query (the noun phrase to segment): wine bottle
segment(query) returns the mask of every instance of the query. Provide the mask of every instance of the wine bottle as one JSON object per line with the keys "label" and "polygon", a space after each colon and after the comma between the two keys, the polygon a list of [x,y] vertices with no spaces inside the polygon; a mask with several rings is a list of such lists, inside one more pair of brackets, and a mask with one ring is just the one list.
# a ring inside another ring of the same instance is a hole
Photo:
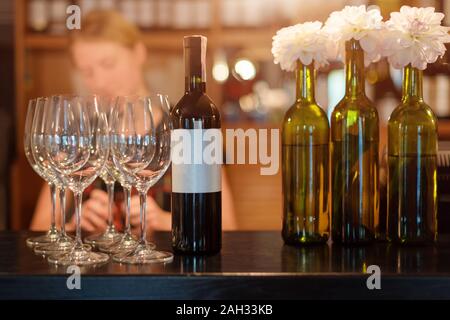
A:
{"label": "wine bottle", "polygon": [[389,240],[399,243],[411,243],[416,244],[431,243],[437,239],[437,120],[432,110],[423,100],[422,77],[423,72],[409,65],[404,68],[402,98],[401,104],[393,112],[388,123],[388,214],[387,227]]}
{"label": "wine bottle", "polygon": [[348,244],[361,244],[368,243],[375,239],[375,233],[378,226],[379,210],[378,163],[379,126],[378,113],[372,102],[368,99],[365,93],[364,60],[364,52],[357,40],[352,39],[346,42],[346,92],[344,97],[334,109],[331,119],[332,163],[332,234],[333,242]]}
{"label": "wine bottle", "polygon": [[[219,252],[221,248],[221,164],[222,160],[213,162],[204,160],[205,147],[221,154],[221,139],[212,139],[208,142],[200,137],[220,135],[221,121],[220,114],[217,108],[206,93],[206,75],[205,70],[206,48],[206,37],[200,36],[186,36],[184,40],[185,82],[185,94],[171,111],[171,116],[173,124],[172,141],[172,152],[175,148],[174,145],[182,140],[175,137],[189,137],[190,144],[183,143],[183,161],[176,160],[172,155],[172,245],[175,252],[189,254],[213,254]],[[189,160],[186,155],[190,155]]]}
{"label": "wine bottle", "polygon": [[312,64],[306,66],[298,62],[296,88],[296,102],[286,113],[282,127],[283,199],[283,220],[282,235],[286,244],[296,245],[322,243],[328,241],[329,231],[329,208],[328,204],[329,176],[329,126],[326,114],[315,101],[314,88],[314,77],[315,71]]}

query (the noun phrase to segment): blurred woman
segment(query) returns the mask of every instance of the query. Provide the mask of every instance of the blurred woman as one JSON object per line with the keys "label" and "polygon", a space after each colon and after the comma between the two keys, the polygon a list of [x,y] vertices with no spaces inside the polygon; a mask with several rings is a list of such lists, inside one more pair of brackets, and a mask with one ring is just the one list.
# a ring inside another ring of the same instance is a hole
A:
{"label": "blurred woman", "polygon": [[[79,73],[83,82],[90,93],[112,98],[121,95],[137,95],[144,96],[149,93],[149,89],[144,79],[144,71],[147,59],[147,51],[137,27],[129,23],[119,14],[113,11],[93,11],[87,15],[82,24],[81,30],[71,31],[70,42],[70,54],[75,68]],[[108,204],[108,194],[100,188],[90,187],[85,194],[86,199],[83,203],[82,229],[90,233],[101,233],[107,228]],[[155,199],[168,199],[164,194],[170,195],[170,187],[167,182],[171,180],[167,172],[159,184],[152,188],[148,197],[147,212],[147,223],[149,231],[158,230],[171,230],[171,222],[170,207],[161,208],[161,201]],[[31,224],[31,230],[47,230],[50,223],[50,190],[46,184],[41,191]],[[236,228],[235,217],[230,188],[227,181],[225,171],[222,175],[222,222],[224,230],[232,230]],[[138,195],[133,195],[131,203],[131,225],[138,231],[140,221]],[[66,226],[68,230],[75,230],[75,221],[72,216]],[[123,203],[114,209],[116,214],[123,214]],[[68,202],[70,207],[70,197]]]}

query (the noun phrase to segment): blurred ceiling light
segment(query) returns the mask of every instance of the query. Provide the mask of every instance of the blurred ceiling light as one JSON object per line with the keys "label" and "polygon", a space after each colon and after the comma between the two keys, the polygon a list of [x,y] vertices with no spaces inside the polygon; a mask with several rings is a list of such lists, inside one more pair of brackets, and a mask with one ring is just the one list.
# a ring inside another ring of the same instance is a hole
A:
{"label": "blurred ceiling light", "polygon": [[217,82],[222,83],[226,81],[228,79],[229,75],[229,68],[228,66],[225,52],[221,50],[220,50],[218,51],[217,51],[214,57],[214,63],[212,71],[213,77]]}
{"label": "blurred ceiling light", "polygon": [[229,72],[228,65],[225,63],[218,63],[213,66],[213,71],[212,69],[213,76],[216,81],[221,83],[226,81],[227,80],[229,76]]}
{"label": "blurred ceiling light", "polygon": [[251,80],[255,78],[256,74],[256,68],[255,66],[250,60],[246,59],[239,59],[235,64],[234,69],[235,73],[243,80]]}

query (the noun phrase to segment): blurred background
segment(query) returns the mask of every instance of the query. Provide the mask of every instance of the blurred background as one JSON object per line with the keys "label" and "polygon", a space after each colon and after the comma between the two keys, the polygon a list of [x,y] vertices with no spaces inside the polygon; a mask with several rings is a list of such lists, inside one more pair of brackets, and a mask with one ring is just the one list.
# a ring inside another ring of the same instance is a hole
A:
{"label": "blurred background", "polygon": [[[331,11],[342,9],[344,5],[378,5],[387,20],[391,11],[398,11],[402,5],[431,6],[446,14],[445,24],[450,25],[450,0],[420,0],[414,1],[392,0],[355,1],[333,0],[71,0],[0,0],[0,86],[1,90],[0,109],[0,229],[24,229],[28,228],[38,194],[43,182],[28,165],[23,149],[22,137],[28,98],[46,95],[86,91],[73,67],[67,50],[68,38],[65,26],[67,5],[78,4],[83,15],[94,9],[115,9],[141,29],[148,52],[148,63],[145,73],[145,78],[151,91],[168,94],[171,102],[175,104],[184,92],[184,71],[182,53],[183,35],[200,34],[208,36],[207,72],[207,92],[221,109],[224,128],[279,128],[284,113],[294,100],[294,76],[283,72],[273,62],[271,51],[272,37],[280,27],[311,20],[325,21]],[[281,221],[281,168],[275,176],[260,176],[260,165],[230,165],[225,167],[231,186],[240,229],[279,229]],[[380,149],[384,149],[387,119],[400,98],[401,72],[390,69],[387,62],[383,60],[367,68],[367,94],[375,103],[379,111],[381,128]],[[439,135],[442,140],[450,139],[450,80],[449,53],[427,69],[424,78],[425,100],[434,110],[439,118]],[[344,93],[344,66],[336,62],[318,74],[316,89],[320,93],[315,97],[329,115]]]}

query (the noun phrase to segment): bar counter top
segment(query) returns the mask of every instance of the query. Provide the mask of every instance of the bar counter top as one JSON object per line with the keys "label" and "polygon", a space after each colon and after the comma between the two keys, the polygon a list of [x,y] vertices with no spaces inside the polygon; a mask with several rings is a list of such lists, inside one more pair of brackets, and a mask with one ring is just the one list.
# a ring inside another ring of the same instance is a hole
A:
{"label": "bar counter top", "polygon": [[[382,243],[361,247],[347,247],[330,244],[299,248],[284,245],[280,233],[276,231],[238,231],[223,233],[223,244],[221,253],[213,256],[187,256],[175,255],[173,262],[165,264],[139,265],[125,265],[112,262],[96,267],[81,268],[81,290],[67,288],[68,273],[65,267],[51,265],[43,258],[34,254],[25,244],[25,238],[36,234],[29,232],[0,232],[0,299],[221,299],[420,299],[450,299],[450,242],[443,242],[433,246],[405,247]],[[170,232],[159,232],[152,235],[152,239],[160,250],[170,250]],[[368,289],[367,282],[373,283],[373,265],[380,268],[380,289]]]}

